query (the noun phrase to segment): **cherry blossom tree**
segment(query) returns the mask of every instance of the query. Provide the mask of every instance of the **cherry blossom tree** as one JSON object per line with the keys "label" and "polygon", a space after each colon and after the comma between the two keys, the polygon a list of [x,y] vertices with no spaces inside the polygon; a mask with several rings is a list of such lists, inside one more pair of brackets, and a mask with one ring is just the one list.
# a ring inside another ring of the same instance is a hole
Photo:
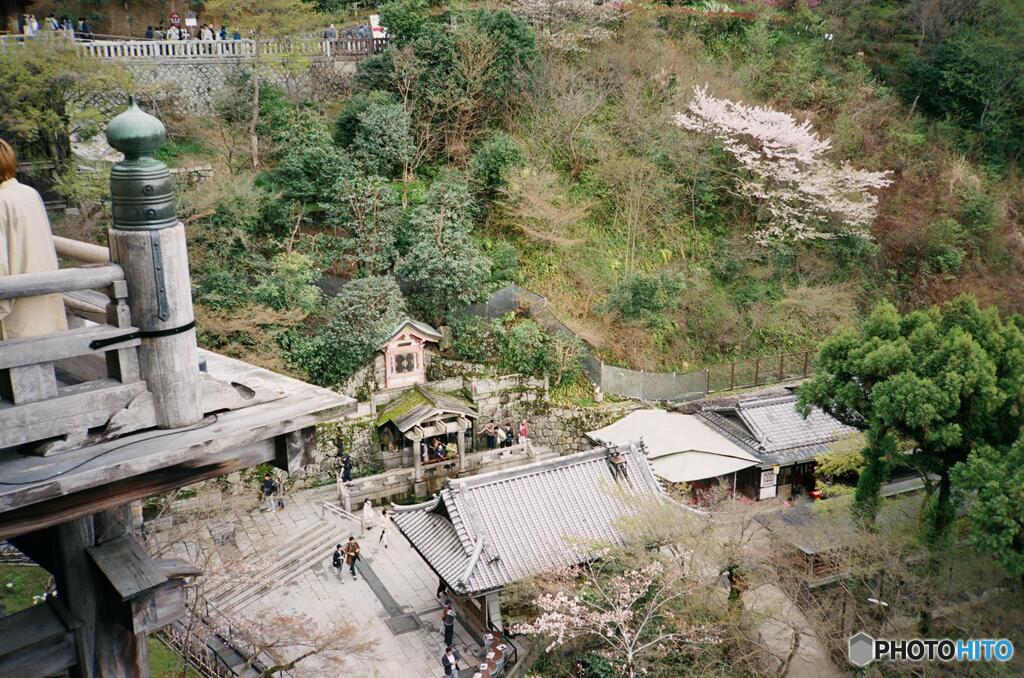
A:
{"label": "cherry blossom tree", "polygon": [[522,17],[534,27],[539,45],[555,51],[565,52],[582,51],[587,45],[609,39],[613,34],[613,25],[621,15],[623,8],[622,2],[608,2],[596,5],[592,0],[515,0],[513,11]]}
{"label": "cherry blossom tree", "polygon": [[552,575],[555,592],[538,595],[532,602],[541,612],[533,621],[513,626],[513,632],[548,637],[547,651],[576,639],[597,639],[602,646],[599,653],[614,664],[625,675],[632,678],[642,671],[646,661],[669,647],[684,644],[716,644],[721,641],[709,626],[694,623],[684,614],[680,614],[680,603],[697,589],[675,568],[670,569],[657,560],[608,578],[597,563],[590,563],[560,570]]}
{"label": "cherry blossom tree", "polygon": [[820,137],[807,120],[799,124],[792,115],[761,106],[751,106],[710,95],[706,86],[694,88],[694,97],[685,111],[676,114],[675,123],[684,129],[712,136],[736,159],[745,172],[739,183],[740,189],[760,204],[767,213],[769,223],[754,234],[760,244],[784,241],[832,238],[845,235],[870,238],[869,228],[875,217],[878,198],[874,192],[891,184],[888,171],[879,172],[856,169],[847,163],[837,165],[824,157],[831,147],[831,140]]}

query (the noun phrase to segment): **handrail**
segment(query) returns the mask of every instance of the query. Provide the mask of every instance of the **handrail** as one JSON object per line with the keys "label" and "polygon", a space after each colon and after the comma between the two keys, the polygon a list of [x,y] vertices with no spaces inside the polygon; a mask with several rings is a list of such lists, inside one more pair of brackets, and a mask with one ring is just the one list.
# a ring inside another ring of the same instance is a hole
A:
{"label": "handrail", "polygon": [[103,246],[58,236],[52,236],[53,243],[58,256],[74,261],[89,264],[109,264],[111,260],[109,248]]}
{"label": "handrail", "polygon": [[124,281],[124,272],[118,264],[107,265],[85,268],[70,268],[47,272],[23,274],[0,277],[0,300],[5,300],[106,287],[114,282]]}

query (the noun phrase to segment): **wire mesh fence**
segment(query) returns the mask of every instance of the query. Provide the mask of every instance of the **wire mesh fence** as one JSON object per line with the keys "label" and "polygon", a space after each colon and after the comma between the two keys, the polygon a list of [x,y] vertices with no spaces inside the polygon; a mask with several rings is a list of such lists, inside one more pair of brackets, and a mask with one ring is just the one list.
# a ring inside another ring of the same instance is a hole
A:
{"label": "wire mesh fence", "polygon": [[527,315],[547,329],[579,340],[583,348],[583,368],[589,380],[607,394],[644,400],[684,401],[701,398],[713,393],[760,386],[808,377],[813,367],[814,352],[792,353],[717,364],[702,370],[682,373],[650,372],[607,365],[600,361],[586,344],[548,308],[547,299],[514,283],[496,291],[487,301],[469,306],[467,313],[491,319],[499,318],[511,312]]}

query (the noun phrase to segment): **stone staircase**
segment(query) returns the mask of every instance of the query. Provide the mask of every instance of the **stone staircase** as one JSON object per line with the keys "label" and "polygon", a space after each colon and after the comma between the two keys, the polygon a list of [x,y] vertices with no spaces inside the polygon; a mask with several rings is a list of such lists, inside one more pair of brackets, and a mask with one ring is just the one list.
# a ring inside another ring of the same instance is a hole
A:
{"label": "stone staircase", "polygon": [[[245,581],[230,581],[214,588],[205,594],[214,606],[224,614],[230,616],[241,610],[272,588],[284,586],[298,577],[320,560],[327,557],[334,545],[338,541],[339,527],[331,521],[321,521],[282,545],[275,545],[267,552],[273,560],[271,565]],[[259,553],[249,553],[247,557],[261,557]],[[260,541],[252,540],[253,546],[258,545]]]}

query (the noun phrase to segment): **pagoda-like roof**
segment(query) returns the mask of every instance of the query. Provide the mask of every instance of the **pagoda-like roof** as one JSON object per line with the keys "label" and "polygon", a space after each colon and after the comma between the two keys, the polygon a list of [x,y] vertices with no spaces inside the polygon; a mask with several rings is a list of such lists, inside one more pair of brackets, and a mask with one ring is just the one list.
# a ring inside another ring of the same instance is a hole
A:
{"label": "pagoda-like roof", "polygon": [[380,413],[376,421],[377,427],[391,422],[403,433],[425,422],[451,416],[475,419],[479,415],[468,401],[457,396],[438,393],[417,384],[387,405]]}
{"label": "pagoda-like roof", "polygon": [[573,565],[590,560],[599,547],[624,543],[620,520],[643,512],[642,500],[660,501],[665,494],[643,452],[636,445],[596,449],[510,469],[450,480],[433,500],[413,506],[394,506],[393,521],[425,560],[455,592],[469,596],[495,590],[510,583],[566,565]]}

